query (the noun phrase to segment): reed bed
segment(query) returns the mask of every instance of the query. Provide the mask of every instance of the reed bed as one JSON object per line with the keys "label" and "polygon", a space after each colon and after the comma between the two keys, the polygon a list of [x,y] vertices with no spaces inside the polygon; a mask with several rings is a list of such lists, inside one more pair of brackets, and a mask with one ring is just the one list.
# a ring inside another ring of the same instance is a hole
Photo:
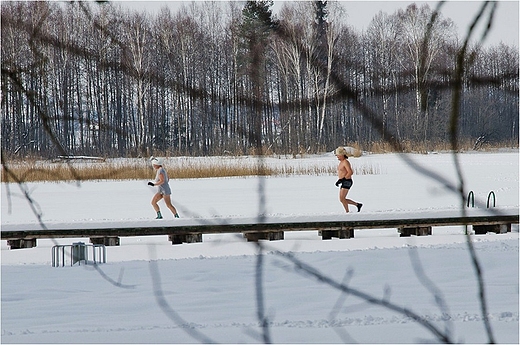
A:
{"label": "reed bed", "polygon": [[[26,182],[47,181],[52,182],[65,181],[118,180],[137,180],[154,178],[155,174],[147,159],[116,159],[99,162],[95,161],[62,161],[58,162],[44,161],[19,161],[4,165],[2,171],[2,182],[13,182],[22,181]],[[173,158],[165,160],[165,166],[170,177],[174,179],[212,178],[258,176],[324,175],[335,175],[337,163],[333,159],[327,164],[311,163],[307,161],[289,160],[280,160],[266,161],[258,159],[244,159],[223,157],[201,158],[185,158]],[[379,169],[371,166],[359,166],[355,168],[355,174],[380,174]]]}

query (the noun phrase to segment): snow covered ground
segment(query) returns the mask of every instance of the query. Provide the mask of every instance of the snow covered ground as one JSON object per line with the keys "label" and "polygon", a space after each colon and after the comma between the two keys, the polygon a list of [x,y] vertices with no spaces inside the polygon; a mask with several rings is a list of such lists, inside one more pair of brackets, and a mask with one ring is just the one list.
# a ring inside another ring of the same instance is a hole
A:
{"label": "snow covered ground", "polygon": [[[354,239],[323,241],[315,231],[287,232],[283,241],[261,242],[264,255],[259,256],[257,246],[236,235],[204,235],[203,243],[172,245],[166,236],[122,238],[120,247],[107,247],[107,264],[51,268],[51,247],[57,243],[89,242],[85,239],[38,240],[37,248],[9,250],[5,241],[1,241],[1,343],[259,343],[267,339],[276,343],[397,343],[440,342],[430,332],[409,317],[344,293],[295,266],[296,259],[337,283],[411,310],[436,326],[457,342],[481,343],[488,342],[478,299],[478,286],[462,227],[433,228],[433,236],[400,238],[395,229],[356,230]],[[376,217],[404,214],[423,214],[461,209],[459,197],[447,190],[444,182],[457,184],[452,155],[446,154],[412,155],[408,156],[447,180],[442,183],[420,174],[406,165],[398,155],[365,155],[349,159],[357,171],[374,171],[378,174],[356,175],[349,197],[364,204],[361,213],[343,214],[333,176],[293,176],[289,177],[196,179],[171,180],[173,202],[182,217],[176,221],[162,203],[164,220],[155,220],[150,201],[154,191],[145,181],[101,181],[80,183],[31,183],[27,185],[47,225],[66,224],[80,227],[93,222],[114,226],[127,222],[204,223],[253,218],[261,214],[268,219]],[[519,343],[519,270],[518,225],[514,225],[510,234],[471,236],[484,274],[489,317],[496,343]],[[489,191],[495,192],[497,210],[519,209],[519,160],[516,152],[466,153],[459,156],[463,169],[466,189],[474,191],[477,208],[484,209]],[[38,222],[17,186],[2,184],[2,229]],[[264,164],[319,166],[337,165],[336,158],[331,154],[296,159],[268,158]],[[268,328],[261,328],[258,315],[256,270],[259,257],[262,261],[263,306]],[[167,169],[175,169],[175,159],[170,159]]]}

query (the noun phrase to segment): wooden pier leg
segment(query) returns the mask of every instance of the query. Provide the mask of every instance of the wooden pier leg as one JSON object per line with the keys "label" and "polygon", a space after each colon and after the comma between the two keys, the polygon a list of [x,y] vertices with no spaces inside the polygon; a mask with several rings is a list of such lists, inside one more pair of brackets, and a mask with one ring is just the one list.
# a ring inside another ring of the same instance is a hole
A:
{"label": "wooden pier leg", "polygon": [[278,240],[283,240],[284,238],[284,231],[269,231],[265,232],[250,232],[244,233],[244,237],[246,238],[248,242],[257,242],[260,240],[267,240],[271,241]]}
{"label": "wooden pier leg", "polygon": [[354,238],[354,229],[352,228],[344,228],[346,229],[330,230],[321,230],[322,241],[323,240],[328,240],[333,238],[346,239],[350,238]]}
{"label": "wooden pier leg", "polygon": [[477,225],[473,225],[473,229],[476,235],[482,235],[487,233],[488,232],[492,232],[497,234],[508,233],[506,232],[511,232],[511,224],[509,223],[507,224],[495,224]]}
{"label": "wooden pier leg", "polygon": [[186,243],[195,243],[202,242],[202,233],[195,233],[191,234],[173,234],[169,235],[169,239],[172,243],[172,245]]}
{"label": "wooden pier leg", "polygon": [[340,230],[338,232],[339,237],[338,235],[339,240],[340,239],[345,239],[354,238],[354,229],[352,228],[348,228]]}
{"label": "wooden pier leg", "polygon": [[18,249],[31,248],[36,247],[37,243],[36,244],[36,239],[15,239],[13,240],[8,240],[7,243],[11,250],[12,249]]}
{"label": "wooden pier leg", "polygon": [[172,245],[178,244],[182,244],[183,243],[184,235],[178,235],[172,234],[168,236],[169,241],[173,242],[172,243]]}
{"label": "wooden pier leg", "polygon": [[198,243],[203,242],[202,237],[202,233],[197,233],[193,234],[187,234],[186,237],[186,243]]}
{"label": "wooden pier leg", "polygon": [[120,246],[120,238],[118,237],[91,237],[90,239],[90,243],[97,245],[112,246]]}
{"label": "wooden pier leg", "polygon": [[332,239],[332,238],[335,232],[337,235],[337,230],[321,230],[322,241],[323,240],[328,240]]}
{"label": "wooden pier leg", "polygon": [[431,226],[428,226],[424,227],[418,227],[416,231],[417,236],[425,236],[432,235],[432,228]]}
{"label": "wooden pier leg", "polygon": [[269,232],[268,235],[270,241],[277,240],[283,240],[284,238],[284,232],[282,231],[271,231],[273,232]]}
{"label": "wooden pier leg", "polygon": [[400,237],[409,237],[412,235],[419,236],[423,236],[432,235],[432,227],[430,226],[424,226],[422,227],[402,227],[398,229],[399,234],[400,232]]}
{"label": "wooden pier leg", "polygon": [[269,232],[246,232],[248,233],[244,233],[244,237],[246,238],[248,242],[257,242],[260,240],[269,240]]}

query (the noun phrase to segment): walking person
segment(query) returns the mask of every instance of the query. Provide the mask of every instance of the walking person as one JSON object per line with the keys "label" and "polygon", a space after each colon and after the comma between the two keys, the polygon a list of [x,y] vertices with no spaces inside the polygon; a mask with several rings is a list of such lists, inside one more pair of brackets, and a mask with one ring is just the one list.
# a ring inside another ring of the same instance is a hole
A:
{"label": "walking person", "polygon": [[163,219],[158,202],[162,199],[164,199],[166,206],[170,209],[173,214],[175,218],[179,218],[177,211],[171,202],[171,190],[169,184],[169,179],[166,171],[163,166],[163,162],[161,158],[156,158],[152,156],[151,159],[151,163],[153,167],[156,171],[156,176],[154,182],[148,182],[149,186],[158,186],[158,191],[152,199],[151,203],[153,207],[157,214],[156,219]]}
{"label": "walking person", "polygon": [[346,198],[349,191],[353,184],[352,175],[353,175],[353,171],[349,162],[346,149],[343,147],[339,147],[335,150],[335,154],[339,161],[338,169],[338,179],[335,185],[340,186],[339,197],[340,201],[344,208],[347,213],[349,212],[349,205],[353,205],[357,207],[357,210],[359,213],[363,205],[363,204],[354,201]]}

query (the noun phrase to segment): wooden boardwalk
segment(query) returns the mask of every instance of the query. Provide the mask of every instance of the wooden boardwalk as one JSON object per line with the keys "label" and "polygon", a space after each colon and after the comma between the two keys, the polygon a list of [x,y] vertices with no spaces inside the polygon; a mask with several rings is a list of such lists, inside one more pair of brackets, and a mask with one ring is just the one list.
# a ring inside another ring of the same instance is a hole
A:
{"label": "wooden boardwalk", "polygon": [[36,239],[65,238],[89,238],[92,244],[119,245],[119,237],[168,235],[172,244],[202,242],[202,234],[218,234],[241,233],[248,241],[269,240],[283,240],[285,231],[305,231],[316,230],[320,232],[322,239],[341,238],[354,238],[354,230],[391,228],[398,229],[400,236],[423,235],[432,235],[432,227],[471,225],[475,234],[484,234],[488,232],[503,233],[511,231],[511,224],[519,224],[519,209],[510,208],[505,210],[489,209],[479,210],[471,208],[463,218],[459,211],[411,213],[360,213],[337,216],[322,216],[290,217],[247,218],[206,220],[188,219],[141,221],[120,221],[115,227],[114,222],[87,222],[79,224],[69,223],[58,223],[46,224],[45,230],[38,224],[10,224],[2,225],[1,240],[7,240],[11,249],[28,248],[36,246]]}

